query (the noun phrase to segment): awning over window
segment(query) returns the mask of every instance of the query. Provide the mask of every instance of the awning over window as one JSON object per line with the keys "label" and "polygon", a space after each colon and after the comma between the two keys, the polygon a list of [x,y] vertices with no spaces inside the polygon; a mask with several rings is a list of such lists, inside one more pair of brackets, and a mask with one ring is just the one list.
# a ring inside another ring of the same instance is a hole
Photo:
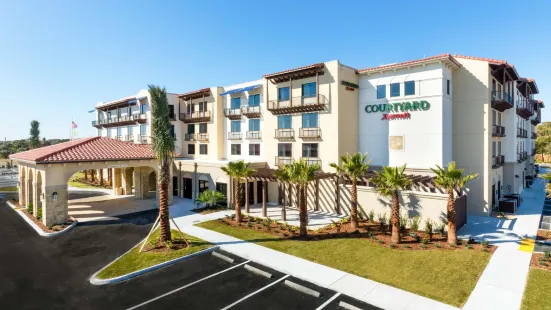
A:
{"label": "awning over window", "polygon": [[246,91],[250,91],[262,86],[262,84],[256,84],[258,85],[249,86],[242,88],[240,88],[229,90],[225,92],[220,94],[221,95],[227,95],[237,93],[241,93]]}
{"label": "awning over window", "polygon": [[249,91],[253,90],[262,86],[262,84],[256,84],[258,85],[249,86],[242,88],[241,92]]}

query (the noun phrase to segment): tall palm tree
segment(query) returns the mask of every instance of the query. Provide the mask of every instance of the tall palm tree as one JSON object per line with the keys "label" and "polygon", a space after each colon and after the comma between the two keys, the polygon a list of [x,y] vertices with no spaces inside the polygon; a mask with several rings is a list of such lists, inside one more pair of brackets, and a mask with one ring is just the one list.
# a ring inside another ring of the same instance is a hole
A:
{"label": "tall palm tree", "polygon": [[171,124],[169,118],[169,110],[166,89],[158,86],[149,85],[149,91],[151,98],[152,120],[151,119],[152,148],[159,166],[158,181],[160,229],[159,240],[162,243],[172,240],[171,235],[170,224],[169,217],[168,195],[170,180],[170,173],[173,163],[175,144],[175,138],[171,133]]}
{"label": "tall palm tree", "polygon": [[240,204],[239,185],[240,181],[245,180],[252,175],[256,170],[249,168],[249,163],[245,163],[243,160],[237,161],[229,162],[227,166],[221,168],[226,174],[234,180],[234,189],[235,211],[235,219],[236,223],[240,223],[242,218],[241,213]]}
{"label": "tall palm tree", "polygon": [[287,178],[288,182],[297,186],[297,194],[298,200],[297,204],[299,209],[300,235],[303,237],[307,235],[307,224],[308,220],[306,196],[307,184],[311,181],[315,180],[315,174],[321,167],[317,164],[309,164],[306,160],[300,160],[288,165],[285,165],[280,169],[284,171],[276,173],[279,177]]}
{"label": "tall palm tree", "polygon": [[430,168],[436,175],[435,184],[447,190],[448,192],[447,212],[448,230],[448,244],[456,244],[457,242],[456,227],[455,225],[456,217],[454,190],[460,190],[468,182],[478,177],[478,174],[472,174],[464,175],[464,169],[457,169],[455,161],[451,161],[448,165],[447,169],[444,169],[436,164],[436,168]]}
{"label": "tall palm tree", "polygon": [[225,195],[217,191],[213,190],[206,190],[202,192],[201,192],[199,196],[196,200],[196,202],[201,203],[205,205],[205,207],[214,206],[219,203],[225,200]]}
{"label": "tall palm tree", "polygon": [[[289,188],[288,189],[290,193],[291,189],[290,176],[288,173],[288,169],[279,169],[275,171],[275,176],[279,181],[280,182],[285,184],[289,184]],[[289,195],[286,196],[284,191],[283,190],[284,202],[283,204],[282,202],[282,210],[281,208],[282,216],[282,221],[286,221],[286,211],[285,206],[287,203],[291,206],[291,201],[287,201],[289,196]]]}
{"label": "tall palm tree", "polygon": [[367,153],[363,154],[359,152],[352,155],[347,153],[345,156],[340,156],[341,167],[334,163],[330,163],[330,166],[336,170],[339,175],[347,175],[352,180],[351,195],[351,224],[353,228],[358,228],[358,211],[357,204],[358,206],[357,189],[357,178],[363,176],[368,172],[369,166],[370,161],[366,161]]}
{"label": "tall palm tree", "polygon": [[383,196],[390,197],[392,198],[392,228],[391,243],[396,244],[400,243],[400,213],[399,190],[407,190],[411,188],[412,182],[405,174],[406,164],[401,167],[390,167],[386,166],[380,171],[375,172],[376,176],[372,178],[372,182],[376,184],[378,193]]}

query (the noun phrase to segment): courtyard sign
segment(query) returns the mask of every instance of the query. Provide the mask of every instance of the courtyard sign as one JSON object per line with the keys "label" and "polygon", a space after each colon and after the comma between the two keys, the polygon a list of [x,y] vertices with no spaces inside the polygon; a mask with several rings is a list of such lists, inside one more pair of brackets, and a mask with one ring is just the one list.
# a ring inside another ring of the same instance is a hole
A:
{"label": "courtyard sign", "polygon": [[[426,111],[430,109],[430,104],[428,101],[422,100],[423,101],[403,102],[388,104],[368,105],[364,108],[366,113],[387,112],[383,114],[382,120],[408,119],[411,117],[410,111]],[[389,114],[393,112],[397,113]]]}

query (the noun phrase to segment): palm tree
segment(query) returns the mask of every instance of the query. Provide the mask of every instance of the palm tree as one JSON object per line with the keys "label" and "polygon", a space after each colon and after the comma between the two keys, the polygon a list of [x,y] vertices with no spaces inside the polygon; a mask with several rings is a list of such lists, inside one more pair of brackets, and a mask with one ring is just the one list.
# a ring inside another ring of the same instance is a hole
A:
{"label": "palm tree", "polygon": [[277,172],[276,174],[280,180],[286,179],[290,183],[297,185],[297,191],[300,225],[300,236],[305,237],[307,234],[307,226],[308,220],[306,196],[307,184],[311,181],[315,180],[315,174],[321,167],[317,164],[310,164],[302,159],[289,165],[285,165],[281,168],[282,172]]}
{"label": "palm tree", "polygon": [[406,164],[401,167],[390,167],[386,166],[380,171],[375,172],[376,176],[372,178],[372,182],[376,184],[378,193],[383,196],[392,198],[392,228],[391,243],[396,244],[400,243],[400,213],[399,190],[407,190],[411,188],[412,182],[405,174]]}
{"label": "palm tree", "polygon": [[225,195],[217,191],[213,190],[206,190],[202,192],[201,192],[199,196],[196,200],[197,203],[201,203],[205,205],[205,207],[214,206],[219,203],[225,200],[226,199]]}
{"label": "palm tree", "polygon": [[447,190],[448,192],[447,212],[448,230],[448,244],[457,244],[456,225],[455,227],[456,216],[454,192],[456,189],[459,190],[469,181],[478,177],[478,174],[472,174],[464,175],[464,169],[457,169],[455,161],[451,161],[448,165],[447,170],[437,165],[437,169],[431,168],[431,169],[436,175],[435,184]]}
{"label": "palm tree", "polygon": [[36,120],[32,120],[30,124],[31,124],[30,134],[29,143],[30,148],[33,149],[40,146],[40,141],[39,137],[40,133],[39,127],[40,123]]}
{"label": "palm tree", "polygon": [[[289,184],[289,186],[288,190],[291,191],[290,175],[288,173],[288,169],[279,169],[275,171],[275,176],[279,181],[280,182],[285,184]],[[283,193],[284,199],[281,210],[282,214],[282,221],[286,221],[286,211],[285,206],[288,202],[289,206],[292,203],[289,201],[287,201],[289,196],[286,196],[284,191]]]}
{"label": "palm tree", "polygon": [[170,179],[170,173],[173,163],[175,144],[175,138],[171,133],[171,126],[169,118],[169,110],[166,89],[158,86],[149,85],[149,91],[151,98],[152,119],[151,121],[152,147],[159,167],[158,180],[160,229],[159,242],[163,244],[168,241],[172,241],[169,218],[168,195]]}
{"label": "palm tree", "polygon": [[240,181],[245,180],[252,175],[256,170],[249,168],[249,163],[246,163],[242,160],[239,161],[229,162],[227,166],[221,168],[226,174],[234,180],[234,189],[235,211],[235,219],[236,223],[240,223],[241,221],[240,196],[239,193],[239,185]]}
{"label": "palm tree", "polygon": [[358,211],[357,204],[358,206],[357,189],[357,178],[363,176],[368,172],[370,160],[366,162],[367,153],[363,154],[358,152],[352,155],[347,153],[345,156],[340,156],[341,166],[343,167],[339,167],[336,163],[330,163],[330,166],[336,170],[339,175],[347,175],[352,180],[351,195],[351,224],[353,228],[359,228],[358,219]]}

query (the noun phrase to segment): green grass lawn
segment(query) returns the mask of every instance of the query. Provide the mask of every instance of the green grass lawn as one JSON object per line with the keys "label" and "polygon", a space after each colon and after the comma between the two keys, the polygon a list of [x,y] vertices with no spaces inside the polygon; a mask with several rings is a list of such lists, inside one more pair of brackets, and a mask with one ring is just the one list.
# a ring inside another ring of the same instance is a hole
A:
{"label": "green grass lawn", "polygon": [[529,273],[528,278],[523,297],[521,309],[526,310],[536,310],[551,309],[551,272],[536,268],[531,267]]}
{"label": "green grass lawn", "polygon": [[[70,178],[68,182],[68,186],[80,188],[99,188],[99,186],[95,186],[77,181],[78,178],[84,179],[84,173],[82,172],[77,172]],[[89,173],[88,178],[90,180],[91,180],[91,176]]]}
{"label": "green grass lawn", "polygon": [[[140,253],[139,249],[141,245],[136,247],[113,263],[108,267],[100,272],[97,277],[101,279],[107,279],[117,277],[161,263],[180,257],[198,252],[211,247],[211,244],[203,240],[187,235],[185,235],[190,243],[190,247],[166,252],[144,252]],[[157,239],[159,234],[159,230],[156,230],[150,237],[147,242],[152,241]],[[176,230],[172,230],[172,239],[181,238],[180,233]]]}
{"label": "green grass lawn", "polygon": [[12,186],[8,187],[0,187],[0,192],[17,192],[18,190],[17,186]]}
{"label": "green grass lawn", "polygon": [[337,238],[314,241],[286,240],[265,232],[249,229],[233,227],[217,221],[209,221],[197,225],[197,226],[212,230],[289,254],[395,287],[455,306],[460,307],[465,303],[491,256],[491,253],[478,250],[463,249],[459,250],[403,250],[386,248],[369,240],[358,238]]}

